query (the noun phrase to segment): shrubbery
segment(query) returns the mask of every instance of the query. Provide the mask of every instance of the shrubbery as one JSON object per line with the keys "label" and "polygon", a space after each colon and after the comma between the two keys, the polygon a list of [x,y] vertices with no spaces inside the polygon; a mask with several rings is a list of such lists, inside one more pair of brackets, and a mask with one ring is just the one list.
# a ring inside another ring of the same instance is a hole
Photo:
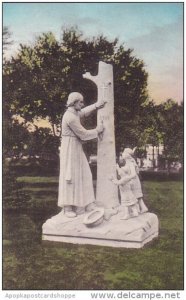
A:
{"label": "shrubbery", "polygon": [[17,181],[15,172],[11,166],[6,163],[4,163],[3,170],[3,209],[7,210],[12,209],[26,209],[28,205],[28,201],[30,200],[30,196],[22,189],[22,184],[18,182]]}

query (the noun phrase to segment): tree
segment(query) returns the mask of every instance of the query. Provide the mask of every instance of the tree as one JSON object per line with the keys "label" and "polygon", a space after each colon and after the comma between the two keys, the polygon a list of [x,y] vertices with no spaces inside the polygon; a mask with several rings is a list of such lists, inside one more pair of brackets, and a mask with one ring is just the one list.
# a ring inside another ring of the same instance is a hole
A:
{"label": "tree", "polygon": [[3,57],[5,53],[9,46],[12,45],[13,41],[11,39],[12,34],[11,33],[8,27],[7,26],[3,26]]}
{"label": "tree", "polygon": [[[84,93],[86,105],[96,101],[97,93],[94,84],[81,78],[84,72],[89,71],[93,74],[97,74],[98,63],[101,60],[114,65],[115,102],[116,138],[117,149],[125,137],[124,144],[127,140],[136,145],[138,142],[138,134],[134,134],[133,128],[138,128],[140,120],[141,107],[147,100],[147,74],[145,71],[143,62],[132,55],[132,49],[125,49],[123,45],[118,45],[118,40],[109,41],[103,35],[89,40],[84,38],[81,32],[72,28],[63,31],[61,41],[57,41],[52,33],[42,34],[36,41],[34,46],[30,47],[21,45],[18,57],[13,59],[11,64],[11,68],[4,78],[8,87],[10,103],[9,109],[12,114],[18,114],[25,118],[26,121],[32,121],[36,117],[48,117],[53,129],[53,134],[56,135],[56,128],[60,128],[61,117],[64,112],[66,103],[67,95],[74,90]],[[89,123],[89,127],[95,126],[95,117]]]}
{"label": "tree", "polygon": [[164,155],[164,156],[168,163],[168,168],[170,167],[170,163],[174,161],[180,161],[183,166],[183,162],[184,152],[183,154],[184,146],[184,131],[183,133],[184,127],[184,118],[183,101],[180,105],[171,99],[169,99],[164,103],[158,106],[161,118],[161,128],[163,133]]}
{"label": "tree", "polygon": [[[82,78],[82,74],[88,71],[97,76],[98,64],[100,60],[112,64],[114,68],[115,127],[117,154],[122,148],[137,146],[142,149],[147,143],[157,147],[161,142],[165,145],[164,157],[169,163],[174,160],[179,160],[183,163],[183,103],[179,105],[169,98],[165,103],[158,105],[148,99],[147,82],[148,75],[145,69],[143,61],[133,56],[132,49],[125,49],[124,44],[120,45],[117,39],[110,41],[102,35],[89,39],[85,39],[82,33],[73,27],[62,32],[61,40],[57,41],[52,32],[42,34],[36,40],[33,46],[20,45],[18,56],[5,61],[3,68],[3,129],[5,145],[4,153],[9,153],[10,149],[14,149],[12,153],[18,156],[23,153],[31,155],[39,155],[49,149],[57,155],[59,143],[61,118],[66,108],[67,95],[72,91],[77,91],[83,94],[87,105],[97,101],[97,91],[93,83]],[[37,117],[48,118],[53,131],[36,128],[35,132],[29,134],[26,127],[27,121],[32,121]],[[11,35],[8,27],[3,27],[3,54],[11,43],[10,39]],[[88,128],[96,127],[95,115],[85,123]],[[20,124],[12,120],[15,114],[21,116],[25,119],[25,123]],[[92,147],[89,142],[87,149],[89,155],[94,147],[96,152],[96,144]],[[27,151],[23,148],[27,143]]]}
{"label": "tree", "polygon": [[28,130],[26,124],[22,123],[20,123],[16,120],[8,120],[8,122],[5,118],[4,123],[3,132],[4,138],[3,149],[3,153],[5,158],[11,157],[20,158],[24,155],[26,154],[25,151],[27,149],[31,134]]}
{"label": "tree", "polygon": [[52,135],[49,128],[38,128],[36,125],[34,131],[30,133],[30,137],[29,141],[27,145],[27,155],[29,155],[29,157],[33,157],[38,156],[40,160],[46,159],[50,159],[54,160],[58,159],[58,155],[59,139],[58,137]]}

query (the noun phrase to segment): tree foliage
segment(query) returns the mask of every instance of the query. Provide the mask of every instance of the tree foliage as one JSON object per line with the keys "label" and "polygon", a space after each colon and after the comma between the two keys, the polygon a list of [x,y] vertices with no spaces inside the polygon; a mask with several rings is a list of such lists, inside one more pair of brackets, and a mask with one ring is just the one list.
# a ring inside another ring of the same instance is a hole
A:
{"label": "tree foliage", "polygon": [[165,150],[164,151],[164,155],[168,162],[177,161],[179,161],[183,163],[184,149],[184,131],[183,133],[184,127],[184,118],[183,101],[180,105],[171,99],[168,99],[167,101],[157,107],[159,113],[160,125],[160,130],[162,131],[163,137],[163,142]]}
{"label": "tree foliage", "polygon": [[[129,49],[125,50],[124,46],[118,46],[118,40],[110,42],[104,36],[100,36],[91,40],[84,39],[81,33],[75,29],[71,28],[63,31],[61,42],[57,41],[52,33],[43,34],[38,38],[33,46],[28,46],[20,45],[20,50],[18,56],[12,59],[11,63],[7,64],[4,77],[6,89],[4,98],[10,100],[10,110],[12,114],[18,114],[25,118],[25,120],[30,121],[37,117],[48,117],[50,122],[53,127],[53,133],[55,134],[54,126],[59,126],[62,114],[64,113],[67,96],[71,91],[75,90],[83,93],[87,104],[96,101],[97,92],[93,84],[83,79],[82,74],[88,70],[93,74],[97,74],[98,64],[100,60],[114,64],[115,92],[115,96],[116,106],[115,113],[120,120],[124,120],[120,125],[116,123],[116,128],[122,127],[125,130],[127,120],[133,119],[141,104],[145,102],[147,98],[146,88],[147,84],[147,73],[145,72],[143,62],[132,56],[132,50]],[[6,93],[10,94],[6,98]]]}
{"label": "tree foliage", "polygon": [[13,42],[11,38],[12,35],[8,27],[6,26],[4,26],[3,29],[3,55],[4,55],[9,46],[12,45]]}
{"label": "tree foliage", "polygon": [[[165,144],[165,157],[183,157],[183,105],[179,105],[170,100],[160,105],[155,105],[153,101],[149,101],[147,90],[147,83],[148,75],[145,69],[143,61],[133,56],[132,49],[126,49],[124,45],[119,43],[117,39],[110,41],[102,35],[87,40],[76,28],[64,29],[58,42],[52,32],[41,34],[32,46],[20,45],[20,49],[17,56],[6,62],[3,72],[3,98],[4,128],[7,137],[8,132],[12,135],[14,131],[18,130],[21,138],[27,139],[25,131],[24,125],[19,129],[19,123],[7,126],[7,120],[11,120],[13,115],[20,115],[27,121],[32,121],[36,118],[44,118],[48,117],[53,129],[51,134],[49,131],[36,128],[36,132],[31,134],[28,142],[30,153],[41,153],[43,148],[47,148],[47,143],[57,151],[59,142],[59,138],[55,137],[60,135],[60,128],[61,118],[66,108],[66,102],[68,94],[73,91],[81,92],[84,96],[86,105],[89,105],[97,100],[97,91],[94,84],[89,81],[82,78],[82,74],[88,71],[93,75],[97,74],[99,61],[103,61],[112,64],[114,69],[115,126],[116,142],[117,153],[121,147],[132,146],[142,147],[146,144],[158,145],[160,143]],[[95,116],[86,123],[88,128],[95,127],[96,123]],[[16,144],[22,145],[18,137]],[[6,32],[5,36],[9,37]],[[52,137],[53,134],[55,142]]]}

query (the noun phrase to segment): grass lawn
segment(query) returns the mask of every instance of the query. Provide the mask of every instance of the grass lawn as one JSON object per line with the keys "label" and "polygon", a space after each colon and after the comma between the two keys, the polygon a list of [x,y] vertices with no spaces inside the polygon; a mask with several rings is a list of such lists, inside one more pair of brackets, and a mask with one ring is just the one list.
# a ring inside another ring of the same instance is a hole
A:
{"label": "grass lawn", "polygon": [[61,243],[47,242],[43,243],[41,239],[41,229],[44,221],[59,211],[57,207],[58,177],[19,177],[18,180],[24,184],[23,189],[30,195],[29,206],[29,210],[16,212],[10,211],[3,214],[4,222],[3,230],[4,234],[3,249],[3,289],[36,289],[40,290],[55,289],[63,290],[67,289],[72,290],[77,290],[81,289],[90,290],[96,289],[143,290],[179,290],[183,289],[183,183],[176,181],[167,181],[163,182],[153,181],[143,181],[144,198],[150,212],[157,213],[160,223],[160,234],[158,238],[145,246],[143,249],[135,249],[115,248],[87,245],[77,245]]}

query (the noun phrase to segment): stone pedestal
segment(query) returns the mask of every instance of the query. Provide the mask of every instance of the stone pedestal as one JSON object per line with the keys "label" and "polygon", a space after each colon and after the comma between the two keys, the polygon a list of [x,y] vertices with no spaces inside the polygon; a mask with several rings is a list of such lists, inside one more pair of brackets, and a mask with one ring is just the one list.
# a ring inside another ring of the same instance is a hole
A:
{"label": "stone pedestal", "polygon": [[152,213],[145,213],[137,217],[126,220],[120,220],[121,215],[120,211],[117,215],[112,216],[111,220],[107,221],[103,220],[102,224],[98,225],[97,227],[89,228],[83,224],[84,214],[72,219],[68,218],[62,212],[57,215],[46,221],[43,225],[43,240],[69,243],[78,244],[85,244],[105,246],[115,247],[134,248],[140,248],[150,241],[154,238],[158,236],[158,219],[156,215]]}

